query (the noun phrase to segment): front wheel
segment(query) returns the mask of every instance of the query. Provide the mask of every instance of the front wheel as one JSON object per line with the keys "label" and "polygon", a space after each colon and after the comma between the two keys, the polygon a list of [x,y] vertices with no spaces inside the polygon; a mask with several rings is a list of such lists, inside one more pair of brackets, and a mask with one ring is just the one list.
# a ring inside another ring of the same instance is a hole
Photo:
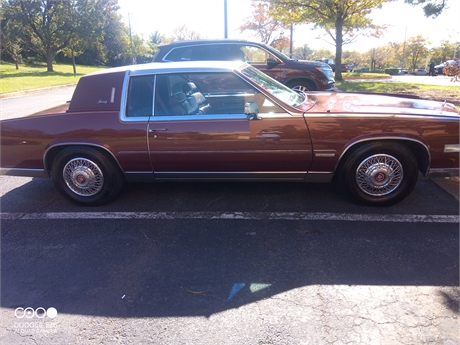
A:
{"label": "front wheel", "polygon": [[300,91],[304,93],[308,91],[313,91],[317,90],[308,82],[304,81],[294,81],[287,84],[288,87],[295,91]]}
{"label": "front wheel", "polygon": [[70,147],[59,153],[55,159],[52,166],[52,174],[53,180],[60,193],[77,203],[88,205],[100,205],[108,202],[113,199],[120,190],[123,184],[123,177],[118,166],[110,159],[100,152],[94,149],[86,147]]}
{"label": "front wheel", "polygon": [[380,206],[387,206],[395,204],[407,197],[412,191],[416,184],[418,177],[418,167],[417,162],[412,152],[405,146],[401,144],[388,142],[373,142],[364,145],[355,150],[346,160],[343,166],[340,176],[341,183],[349,194],[359,203]]}

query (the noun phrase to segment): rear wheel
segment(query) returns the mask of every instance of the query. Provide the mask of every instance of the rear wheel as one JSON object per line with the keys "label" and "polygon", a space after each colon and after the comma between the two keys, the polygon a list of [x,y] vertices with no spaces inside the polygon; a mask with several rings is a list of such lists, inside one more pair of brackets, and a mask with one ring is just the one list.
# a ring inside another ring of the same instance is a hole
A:
{"label": "rear wheel", "polygon": [[123,177],[118,166],[110,159],[100,152],[94,149],[86,147],[70,147],[59,153],[53,163],[52,170],[53,181],[60,192],[73,201],[81,204],[92,205],[100,205],[108,202],[113,199],[120,190],[123,184]]}
{"label": "rear wheel", "polygon": [[386,206],[392,205],[398,203],[409,195],[415,186],[418,178],[418,167],[417,162],[412,152],[405,146],[401,144],[389,142],[373,142],[364,145],[356,149],[345,161],[340,177],[341,183],[347,191],[354,199],[360,203],[373,205]]}

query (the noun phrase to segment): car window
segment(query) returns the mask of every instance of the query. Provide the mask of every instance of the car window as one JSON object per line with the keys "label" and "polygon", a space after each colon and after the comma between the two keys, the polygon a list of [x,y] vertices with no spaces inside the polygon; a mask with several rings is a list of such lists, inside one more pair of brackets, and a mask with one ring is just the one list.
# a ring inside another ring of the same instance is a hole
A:
{"label": "car window", "polygon": [[241,78],[232,73],[192,73],[188,74],[172,74],[158,75],[156,79],[155,96],[155,116],[182,115],[236,114],[244,114],[244,109],[247,102],[256,102],[259,107],[259,112],[264,113],[284,113],[284,110],[272,102],[265,96],[256,89]]}
{"label": "car window", "polygon": [[267,58],[271,57],[276,59],[276,57],[272,54],[265,50],[258,47],[248,45],[246,46],[241,46],[241,50],[244,55],[244,61],[245,61],[251,64],[265,64],[267,60]]}
{"label": "car window", "polygon": [[183,47],[179,48],[176,48],[170,51],[164,58],[164,60],[169,61],[190,61],[192,56],[193,48],[191,47]]}
{"label": "car window", "polygon": [[195,46],[192,53],[191,60],[196,61],[243,61],[244,58],[243,55],[236,45],[228,44],[216,44],[214,45],[209,45]]}
{"label": "car window", "polygon": [[232,44],[215,44],[211,45],[200,45],[189,47],[174,48],[170,53],[166,55],[165,60],[170,61],[244,61],[244,55],[241,50],[239,50],[237,46]]}
{"label": "car window", "polygon": [[153,74],[148,76],[132,77],[129,84],[128,91],[128,96],[126,110],[126,116],[130,117],[149,116],[153,115],[153,92],[154,78]]}

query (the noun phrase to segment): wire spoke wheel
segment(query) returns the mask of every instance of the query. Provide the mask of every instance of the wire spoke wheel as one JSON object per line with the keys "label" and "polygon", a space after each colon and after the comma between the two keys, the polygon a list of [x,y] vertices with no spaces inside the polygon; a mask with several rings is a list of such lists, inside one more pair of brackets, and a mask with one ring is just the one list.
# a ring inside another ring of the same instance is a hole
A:
{"label": "wire spoke wheel", "polygon": [[63,178],[69,189],[76,194],[80,196],[92,196],[100,192],[104,185],[104,177],[102,172],[98,165],[89,159],[83,158],[76,158],[69,161],[63,168]]}
{"label": "wire spoke wheel", "polygon": [[404,175],[402,164],[393,156],[384,154],[379,154],[368,157],[361,162],[357,168],[355,177],[358,187],[365,193],[372,196],[384,196],[396,190],[402,182]]}
{"label": "wire spoke wheel", "polygon": [[414,188],[417,182],[419,172],[419,168],[417,160],[413,152],[407,146],[402,143],[390,141],[372,141],[358,146],[351,152],[342,165],[342,170],[339,177],[342,185],[345,189],[358,203],[363,204],[377,206],[391,206],[405,199],[411,192]]}

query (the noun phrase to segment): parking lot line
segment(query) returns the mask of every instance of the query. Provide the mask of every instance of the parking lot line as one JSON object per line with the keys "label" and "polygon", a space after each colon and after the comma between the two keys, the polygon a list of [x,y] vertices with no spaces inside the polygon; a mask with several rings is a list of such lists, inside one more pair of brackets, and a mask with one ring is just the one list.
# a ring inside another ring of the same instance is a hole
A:
{"label": "parking lot line", "polygon": [[54,212],[52,213],[0,213],[1,218],[7,220],[47,220],[70,219],[82,220],[93,219],[141,219],[149,220],[188,219],[221,220],[293,220],[340,221],[363,222],[390,222],[413,223],[460,223],[460,215],[421,215],[399,214],[368,214],[297,212]]}

